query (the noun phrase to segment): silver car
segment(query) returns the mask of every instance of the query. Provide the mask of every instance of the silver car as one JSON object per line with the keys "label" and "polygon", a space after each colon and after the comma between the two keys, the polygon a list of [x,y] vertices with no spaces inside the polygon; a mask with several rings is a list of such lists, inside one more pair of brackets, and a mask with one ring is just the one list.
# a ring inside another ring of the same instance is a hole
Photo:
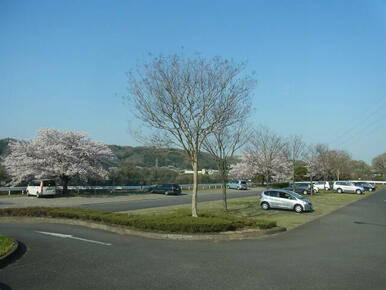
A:
{"label": "silver car", "polygon": [[311,202],[300,195],[294,192],[289,190],[284,190],[270,189],[262,192],[260,199],[260,206],[265,210],[272,208],[295,210],[298,213],[305,211],[312,211],[313,207]]}
{"label": "silver car", "polygon": [[337,191],[338,193],[349,192],[355,193],[357,194],[361,194],[365,191],[363,187],[359,186],[357,186],[353,183],[348,181],[335,181],[333,185],[333,189]]}
{"label": "silver car", "polygon": [[243,190],[247,190],[247,185],[246,181],[242,180],[232,180],[227,183],[227,188],[232,189]]}

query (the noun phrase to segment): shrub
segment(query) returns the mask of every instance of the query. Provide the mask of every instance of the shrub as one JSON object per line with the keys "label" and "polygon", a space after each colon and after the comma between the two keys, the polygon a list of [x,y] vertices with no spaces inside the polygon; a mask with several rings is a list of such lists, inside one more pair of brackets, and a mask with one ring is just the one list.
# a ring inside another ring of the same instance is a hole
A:
{"label": "shrub", "polygon": [[268,187],[275,188],[284,188],[289,187],[289,183],[287,182],[283,183],[273,183],[268,186]]}

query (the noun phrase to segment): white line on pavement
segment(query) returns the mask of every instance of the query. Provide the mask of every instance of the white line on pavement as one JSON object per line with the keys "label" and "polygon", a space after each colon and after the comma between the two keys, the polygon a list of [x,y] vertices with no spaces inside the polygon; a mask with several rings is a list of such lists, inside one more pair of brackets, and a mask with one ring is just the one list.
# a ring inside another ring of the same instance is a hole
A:
{"label": "white line on pavement", "polygon": [[56,237],[63,238],[67,238],[74,239],[87,242],[104,245],[109,246],[113,245],[110,243],[106,243],[98,241],[81,238],[66,234],[56,233],[40,231],[35,231],[38,233],[39,233]]}

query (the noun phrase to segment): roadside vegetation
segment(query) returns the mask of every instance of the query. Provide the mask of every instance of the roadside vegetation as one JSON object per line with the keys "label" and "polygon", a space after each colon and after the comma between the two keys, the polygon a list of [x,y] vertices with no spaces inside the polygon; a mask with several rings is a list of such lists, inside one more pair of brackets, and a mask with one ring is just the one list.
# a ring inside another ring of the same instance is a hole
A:
{"label": "roadside vegetation", "polygon": [[145,215],[105,212],[101,211],[70,208],[27,207],[29,208],[9,208],[0,210],[0,216],[48,217],[55,218],[65,218],[104,223],[112,225],[126,226],[130,228],[147,231],[151,231],[173,233],[201,233],[235,231],[249,229],[268,229],[276,226],[275,221],[266,221],[262,219],[258,219],[232,215],[232,214],[221,212],[203,214],[198,218],[193,218],[189,208],[168,212],[167,211],[161,214],[149,214]]}
{"label": "roadside vegetation", "polygon": [[16,242],[12,239],[6,236],[0,235],[0,257],[4,256],[6,254],[11,250],[15,243]]}

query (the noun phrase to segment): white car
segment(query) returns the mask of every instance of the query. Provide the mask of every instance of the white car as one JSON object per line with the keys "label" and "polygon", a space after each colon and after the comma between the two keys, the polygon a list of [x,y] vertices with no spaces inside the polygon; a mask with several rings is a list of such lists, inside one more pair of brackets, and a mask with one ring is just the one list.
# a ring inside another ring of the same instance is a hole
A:
{"label": "white car", "polygon": [[317,181],[312,183],[314,183],[314,188],[318,188],[320,190],[330,190],[330,185],[328,181]]}
{"label": "white car", "polygon": [[338,193],[349,192],[355,193],[357,194],[361,194],[365,191],[363,187],[359,186],[356,186],[353,182],[345,181],[335,181],[333,185],[333,189],[337,191]]}

